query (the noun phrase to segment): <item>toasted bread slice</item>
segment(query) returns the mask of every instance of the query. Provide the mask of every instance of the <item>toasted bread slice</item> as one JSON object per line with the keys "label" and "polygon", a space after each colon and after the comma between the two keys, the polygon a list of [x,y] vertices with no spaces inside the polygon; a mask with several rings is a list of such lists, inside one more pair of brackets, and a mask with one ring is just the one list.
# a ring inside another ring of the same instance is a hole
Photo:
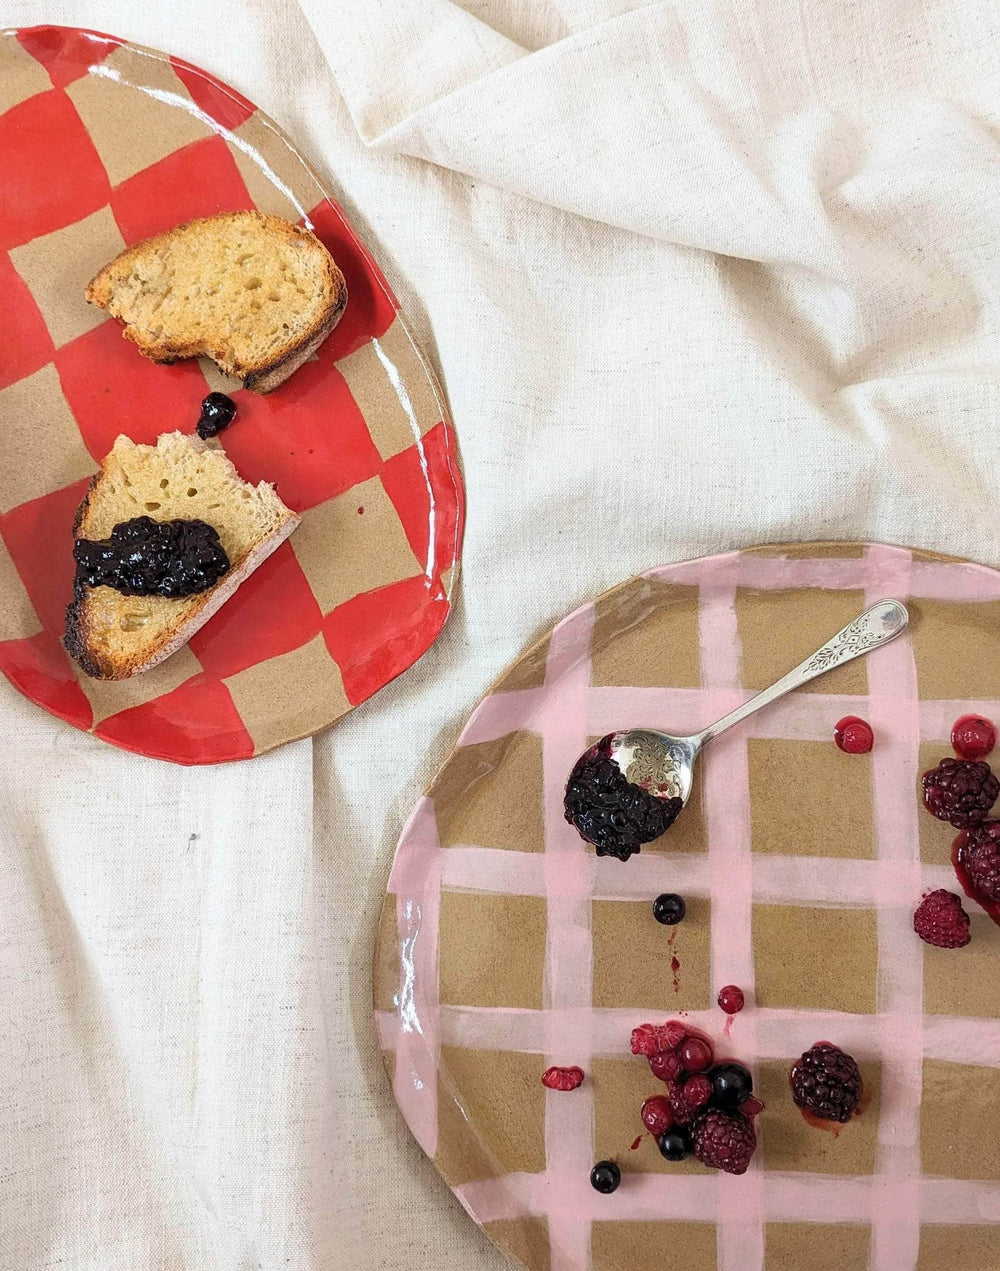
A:
{"label": "toasted bread slice", "polygon": [[143,241],[121,253],[98,273],[86,289],[86,299],[125,323],[123,334],[156,363],[207,355],[225,374],[242,379],[247,389],[266,394],[283,382],[319,347],[339,320],[347,301],[346,281],[327,250],[312,233],[276,216],[245,210],[194,220]]}
{"label": "toasted bread slice", "polygon": [[109,586],[80,587],[67,611],[65,644],[68,651],[91,677],[108,680],[126,679],[156,665],[184,644],[225,602],[239,586],[292,532],[301,519],[281,502],[272,486],[262,482],[255,487],[243,481],[223,451],[211,448],[198,438],[175,432],[159,436],[156,446],[138,445],[120,435],[93,480],[78,511],[74,529],[77,539],[106,540],[116,525],[144,515],[158,521],[199,519],[214,527],[229,558],[231,568],[213,587],[189,597],[127,596]]}

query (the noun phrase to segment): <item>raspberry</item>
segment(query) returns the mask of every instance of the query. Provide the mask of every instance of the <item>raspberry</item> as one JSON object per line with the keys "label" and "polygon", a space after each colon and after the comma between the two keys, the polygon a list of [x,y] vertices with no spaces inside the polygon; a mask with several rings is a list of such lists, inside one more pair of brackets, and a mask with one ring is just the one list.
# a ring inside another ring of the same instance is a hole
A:
{"label": "raspberry", "polygon": [[665,1025],[643,1024],[632,1030],[630,1041],[631,1053],[635,1055],[651,1056],[675,1049],[688,1036],[685,1026],[676,1021],[668,1021]]}
{"label": "raspberry", "polygon": [[801,1056],[791,1070],[791,1084],[794,1103],[822,1119],[846,1123],[858,1106],[862,1091],[862,1078],[856,1062],[850,1055],[828,1042],[818,1042]]}
{"label": "raspberry", "polygon": [[711,1045],[705,1040],[697,1036],[692,1036],[685,1039],[677,1052],[682,1066],[685,1071],[691,1073],[701,1072],[710,1067],[713,1061],[713,1053]]}
{"label": "raspberry", "polygon": [[668,1098],[673,1121],[676,1126],[688,1125],[698,1113],[700,1105],[696,1105],[689,1103],[685,1096],[685,1090],[683,1086],[675,1083],[669,1086]]}
{"label": "raspberry", "polygon": [[944,758],[937,766],[924,774],[922,779],[923,799],[926,808],[937,818],[948,822],[958,829],[964,829],[984,821],[1000,793],[1000,782],[986,762]]}
{"label": "raspberry", "polygon": [[682,1070],[681,1063],[676,1053],[672,1051],[666,1051],[650,1056],[648,1061],[651,1072],[660,1080],[666,1082],[672,1082],[680,1075]]}
{"label": "raspberry", "polygon": [[720,990],[717,1001],[721,1009],[728,1015],[733,1015],[740,1012],[745,1004],[745,998],[743,992],[738,986],[729,985]]}
{"label": "raspberry", "polygon": [[611,743],[615,735],[610,733],[588,750],[578,761],[569,777],[564,798],[565,819],[573,825],[584,839],[594,845],[598,856],[612,855],[623,861],[640,851],[642,844],[656,839],[668,829],[682,809],[683,801],[679,798],[660,798],[628,780],[611,757]]}
{"label": "raspberry", "polygon": [[543,1073],[541,1080],[543,1085],[550,1089],[560,1091],[571,1091],[579,1087],[583,1082],[585,1075],[582,1069],[576,1066],[566,1067],[552,1066]]}
{"label": "raspberry", "polygon": [[701,1107],[708,1103],[712,1095],[713,1089],[712,1083],[706,1076],[696,1075],[688,1079],[683,1086],[683,1097],[688,1106],[695,1108]]}
{"label": "raspberry", "polygon": [[[944,889],[927,892],[914,914],[913,925],[916,934],[926,943],[943,948],[955,948],[967,945],[971,941],[970,920],[957,895]],[[1000,866],[1000,854],[996,859]]]}
{"label": "raspberry", "polygon": [[641,1120],[646,1128],[657,1137],[670,1129],[673,1124],[673,1116],[667,1098],[661,1095],[649,1097],[644,1101],[641,1111]]}
{"label": "raspberry", "polygon": [[696,1120],[692,1128],[693,1153],[698,1160],[708,1167],[736,1175],[745,1174],[756,1147],[756,1135],[752,1122],[742,1112],[717,1109],[711,1109]]}
{"label": "raspberry", "polygon": [[968,830],[961,848],[961,858],[973,887],[983,896],[991,900],[1000,900],[1000,820],[988,819]]}

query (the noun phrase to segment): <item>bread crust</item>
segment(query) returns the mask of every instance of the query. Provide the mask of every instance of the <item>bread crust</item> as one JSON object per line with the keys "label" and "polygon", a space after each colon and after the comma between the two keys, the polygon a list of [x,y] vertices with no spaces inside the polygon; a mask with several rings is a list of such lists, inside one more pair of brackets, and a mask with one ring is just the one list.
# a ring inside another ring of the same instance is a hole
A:
{"label": "bread crust", "polygon": [[[312,232],[279,217],[255,212],[221,213],[211,217],[192,219],[126,249],[101,269],[86,287],[85,295],[88,302],[106,310],[123,323],[123,336],[151,361],[167,364],[192,357],[205,356],[215,362],[224,373],[243,380],[243,388],[262,394],[273,391],[319,348],[336,325],[346,307],[348,296],[345,279],[329,252]],[[211,225],[252,216],[263,227],[278,235],[307,237],[318,247],[324,265],[330,298],[307,329],[295,339],[287,341],[265,362],[256,363],[238,362],[227,349],[224,338],[208,336],[202,340],[185,343],[172,343],[162,338],[153,338],[115,311],[115,281],[137,258],[170,242],[191,227]]]}

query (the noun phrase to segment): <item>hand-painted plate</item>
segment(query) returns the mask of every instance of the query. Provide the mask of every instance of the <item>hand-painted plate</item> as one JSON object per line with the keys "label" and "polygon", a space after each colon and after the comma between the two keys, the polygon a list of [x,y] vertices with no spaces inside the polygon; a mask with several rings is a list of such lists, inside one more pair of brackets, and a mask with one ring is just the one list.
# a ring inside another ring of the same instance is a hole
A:
{"label": "hand-painted plate", "polygon": [[[954,951],[923,946],[912,929],[912,913],[926,887],[957,890],[949,852],[955,832],[920,809],[918,775],[948,753],[953,720],[969,710],[1000,721],[1000,572],[897,547],[808,544],[757,549],[655,569],[574,612],[512,666],[473,714],[457,746],[405,828],[394,863],[375,962],[376,1021],[396,1096],[413,1133],[474,1219],[514,1260],[535,1271],[832,1269],[997,1268],[1000,1250],[1000,929],[970,900],[972,944]],[[634,724],[693,733],[776,679],[874,601],[887,595],[908,601],[912,620],[906,636],[814,682],[714,741],[701,757],[692,800],[666,835],[626,863],[596,856],[563,820],[563,784],[588,740]],[[682,1012],[717,1041],[717,1052],[749,1063],[766,1110],[756,1119],[760,1143],[747,1174],[734,1177],[664,1160],[639,1120],[641,1102],[664,1088],[629,1050],[630,1029]],[[787,1078],[793,1058],[820,1039],[854,1053],[867,1084],[863,1113],[835,1135],[807,1124],[791,1101]],[[870,755],[844,755],[833,744],[834,724],[849,713],[869,719],[876,739]],[[546,1092],[539,1079],[549,1064],[580,1065],[587,1079],[572,1093]],[[672,929],[655,923],[650,902],[662,891],[685,896],[688,916]],[[602,1158],[618,1159],[623,1182],[612,1196],[591,1189],[588,1171]],[[748,1004],[727,1029],[715,996],[730,982],[743,987]]]}
{"label": "hand-painted plate", "polygon": [[[0,31],[0,285],[5,310],[0,357],[0,667],[14,685],[49,712],[124,749],[188,764],[245,758],[324,728],[410,666],[436,639],[449,613],[461,535],[462,493],[453,435],[439,391],[379,269],[309,165],[276,126],[236,92],[186,62],[103,35],[64,27]],[[173,428],[193,432],[201,400],[210,389],[228,390],[239,405],[237,420],[221,439],[244,479],[274,481],[285,502],[304,515],[300,527],[184,649],[144,676],[118,684],[100,684],[79,673],[62,649],[63,613],[72,589],[72,517],[92,474],[120,431],[144,443]],[[347,279],[349,303],[339,324],[314,358],[268,397],[240,391],[205,360],[160,366],[143,359],[106,314],[85,304],[82,290],[97,269],[128,245],[195,216],[253,207],[310,225],[330,249]]]}

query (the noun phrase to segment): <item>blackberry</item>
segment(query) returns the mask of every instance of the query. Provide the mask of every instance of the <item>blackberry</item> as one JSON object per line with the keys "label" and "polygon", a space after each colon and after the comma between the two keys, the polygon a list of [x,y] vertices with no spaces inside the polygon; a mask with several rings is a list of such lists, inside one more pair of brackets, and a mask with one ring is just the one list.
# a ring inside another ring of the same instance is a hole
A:
{"label": "blackberry", "polygon": [[74,543],[74,555],[77,565],[74,587],[78,596],[84,587],[110,586],[124,595],[154,595],[172,598],[180,598],[199,593],[213,586],[230,568],[229,559],[214,528],[201,520],[176,520],[161,522],[143,516],[115,525],[109,539],[98,541],[79,539]]}
{"label": "blackberry", "polygon": [[757,1144],[756,1134],[751,1120],[740,1112],[717,1109],[710,1109],[696,1120],[692,1128],[693,1155],[706,1166],[736,1175],[745,1174]]}
{"label": "blackberry", "polygon": [[595,1190],[603,1194],[609,1194],[617,1190],[621,1180],[621,1174],[619,1166],[615,1162],[605,1160],[595,1164],[591,1170],[590,1181]]}
{"label": "blackberry", "polygon": [[1000,901],[1000,820],[988,819],[967,830],[961,849],[961,859],[972,885],[980,895],[990,900]]}
{"label": "blackberry", "polygon": [[957,829],[966,829],[981,822],[985,819],[1000,793],[1000,783],[987,762],[947,758],[942,759],[936,767],[922,776],[923,800],[926,808],[937,818],[948,822]]}
{"label": "blackberry", "polygon": [[220,392],[212,392],[205,397],[201,404],[201,414],[196,427],[197,435],[205,440],[216,435],[231,424],[236,414],[236,403],[226,395]]}
{"label": "blackberry", "polygon": [[564,801],[565,817],[586,841],[594,845],[598,856],[614,856],[623,861],[639,851],[642,844],[656,839],[668,829],[684,806],[681,798],[659,798],[627,780],[611,757],[611,744],[614,734],[609,734],[584,754],[573,769],[567,784]]}
{"label": "blackberry", "polygon": [[[916,934],[926,943],[943,948],[954,948],[966,946],[971,941],[970,920],[957,895],[944,889],[939,889],[926,894],[914,914],[913,924]],[[994,853],[995,868],[999,871],[994,875],[996,883],[1000,887],[1000,855]]]}
{"label": "blackberry", "polygon": [[822,1119],[846,1123],[858,1107],[863,1087],[861,1073],[854,1058],[829,1042],[819,1042],[803,1054],[793,1067],[791,1073],[792,1096],[795,1104]]}

